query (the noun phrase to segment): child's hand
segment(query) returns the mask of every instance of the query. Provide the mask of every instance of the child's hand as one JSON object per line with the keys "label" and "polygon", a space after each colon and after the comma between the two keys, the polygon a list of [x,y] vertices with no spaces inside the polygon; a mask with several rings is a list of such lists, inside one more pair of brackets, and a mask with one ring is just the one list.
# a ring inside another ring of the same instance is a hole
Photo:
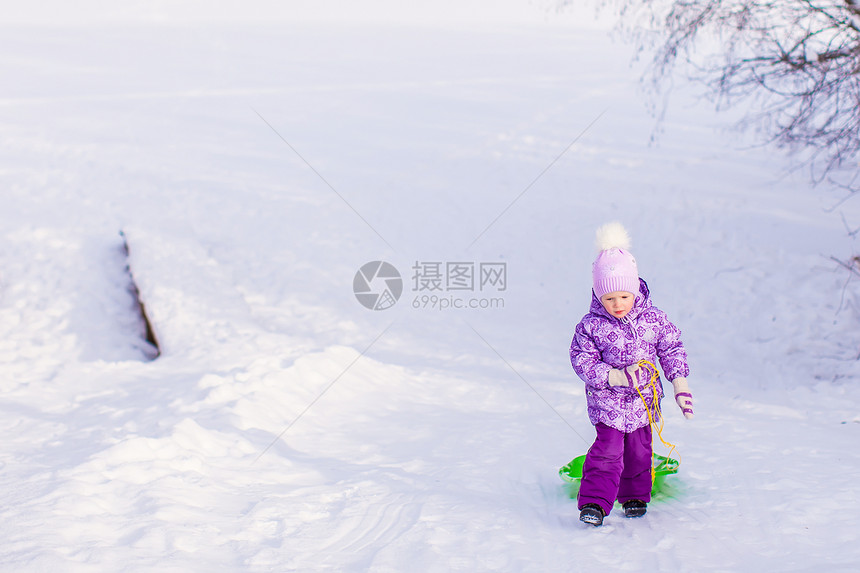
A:
{"label": "child's hand", "polygon": [[684,415],[688,419],[693,418],[693,401],[687,381],[685,377],[679,377],[672,381],[674,391],[674,395],[676,402]]}
{"label": "child's hand", "polygon": [[616,387],[642,388],[650,381],[652,373],[650,368],[645,368],[641,367],[637,364],[633,364],[623,369],[613,369],[609,371],[608,382],[610,386]]}

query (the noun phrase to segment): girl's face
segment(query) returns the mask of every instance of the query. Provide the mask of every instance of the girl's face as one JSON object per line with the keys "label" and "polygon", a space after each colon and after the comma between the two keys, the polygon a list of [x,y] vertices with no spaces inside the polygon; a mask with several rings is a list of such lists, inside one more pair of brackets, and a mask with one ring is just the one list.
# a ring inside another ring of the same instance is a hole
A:
{"label": "girl's face", "polygon": [[604,295],[599,299],[606,310],[613,316],[620,319],[627,315],[633,307],[635,301],[635,297],[632,293],[623,291],[615,291]]}

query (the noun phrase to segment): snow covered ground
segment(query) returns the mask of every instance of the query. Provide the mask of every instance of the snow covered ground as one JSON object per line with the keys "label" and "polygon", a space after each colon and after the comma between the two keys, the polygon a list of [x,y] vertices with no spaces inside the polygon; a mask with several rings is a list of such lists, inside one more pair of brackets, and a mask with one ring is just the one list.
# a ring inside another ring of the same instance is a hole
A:
{"label": "snow covered ground", "polygon": [[[860,298],[857,284],[829,258],[857,255],[860,203],[810,189],[803,177],[786,175],[784,157],[749,145],[683,89],[676,96],[657,146],[648,144],[653,124],[637,89],[628,46],[613,44],[602,30],[542,13],[519,25],[499,18],[427,18],[428,24],[273,17],[268,25],[224,17],[135,22],[135,12],[89,25],[79,13],[47,23],[4,24],[0,38],[0,411],[0,571],[704,571],[854,571],[860,557],[857,475],[860,471]],[[679,446],[682,468],[641,521],[611,515],[602,529],[584,526],[556,471],[593,441],[582,388],[566,356],[573,328],[588,308],[593,229],[612,218],[625,222],[655,301],[683,329],[690,356],[697,418],[687,423],[668,401],[665,437]],[[503,309],[438,309],[415,284],[413,267],[447,262],[506,266],[507,284],[441,294],[479,300],[502,299]],[[368,311],[353,296],[353,276],[366,261],[390,261],[403,276],[403,295],[390,310]],[[163,352],[156,360],[145,342],[128,271],[129,263]]]}

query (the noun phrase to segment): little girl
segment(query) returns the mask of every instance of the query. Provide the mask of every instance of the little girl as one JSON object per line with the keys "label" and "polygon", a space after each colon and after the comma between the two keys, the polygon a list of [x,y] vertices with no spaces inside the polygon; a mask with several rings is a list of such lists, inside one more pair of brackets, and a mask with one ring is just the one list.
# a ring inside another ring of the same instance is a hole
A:
{"label": "little girl", "polygon": [[593,265],[593,292],[590,311],[577,326],[570,350],[571,363],[576,372],[585,383],[589,418],[598,436],[586,455],[578,499],[581,521],[596,526],[601,525],[617,499],[622,505],[626,517],[640,517],[645,514],[651,491],[651,428],[643,397],[651,409],[663,397],[662,384],[658,378],[653,387],[650,383],[653,370],[647,365],[639,366],[641,359],[656,365],[657,357],[665,374],[672,383],[676,402],[686,418],[693,418],[692,399],[686,379],[689,373],[686,352],[680,338],[680,332],[659,309],[652,305],[647,284],[639,278],[636,261],[629,251],[630,238],[620,223],[609,223],[598,229],[596,242],[599,253]]}

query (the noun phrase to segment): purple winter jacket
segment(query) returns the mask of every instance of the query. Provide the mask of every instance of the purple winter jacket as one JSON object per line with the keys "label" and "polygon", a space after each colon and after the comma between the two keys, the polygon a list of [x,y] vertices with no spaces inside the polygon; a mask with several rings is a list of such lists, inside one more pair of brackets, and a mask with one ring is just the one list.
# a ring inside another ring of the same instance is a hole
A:
{"label": "purple winter jacket", "polygon": [[[680,330],[669,321],[664,312],[652,305],[649,290],[644,280],[640,279],[640,291],[630,312],[622,320],[609,314],[593,292],[590,311],[577,325],[570,349],[570,357],[573,368],[586,385],[588,415],[592,424],[601,423],[626,433],[648,425],[649,421],[642,399],[634,388],[612,387],[607,383],[610,369],[621,369],[645,358],[656,365],[658,359],[667,379],[672,380],[689,375],[686,352],[680,338]],[[641,391],[648,403],[653,403],[653,391],[649,385]],[[663,395],[662,384],[659,379],[656,384],[659,400]]]}

